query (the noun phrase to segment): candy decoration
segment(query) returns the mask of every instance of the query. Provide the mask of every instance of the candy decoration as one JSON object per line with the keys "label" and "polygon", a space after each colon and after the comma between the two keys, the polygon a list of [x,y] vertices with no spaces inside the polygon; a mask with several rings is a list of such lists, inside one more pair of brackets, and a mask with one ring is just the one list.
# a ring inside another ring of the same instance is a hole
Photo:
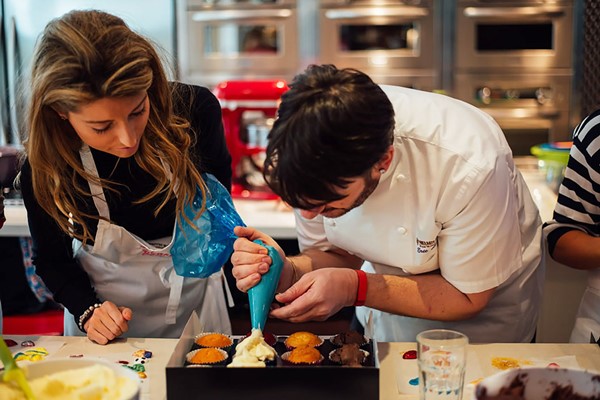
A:
{"label": "candy decoration", "polygon": [[140,364],[135,364],[133,365],[124,365],[124,367],[129,368],[137,372],[145,372],[145,369],[144,365]]}
{"label": "candy decoration", "polygon": [[136,359],[135,357],[134,364],[145,364],[147,361],[147,359],[143,357],[137,357]]}
{"label": "candy decoration", "polygon": [[22,347],[34,347],[35,345],[35,343],[34,342],[30,340],[25,340],[27,341],[23,341],[21,344]]}
{"label": "candy decoration", "polygon": [[19,361],[24,360],[33,361],[33,362],[42,360],[48,355],[48,351],[42,347],[38,347],[36,348],[30,349],[23,352],[19,352],[14,355],[15,361]]}
{"label": "candy decoration", "polygon": [[560,368],[560,365],[556,363],[552,362],[550,363],[549,363],[547,367],[550,368]]}
{"label": "candy decoration", "polygon": [[82,358],[83,356],[83,354],[72,354],[68,356],[71,358]]}
{"label": "candy decoration", "polygon": [[145,372],[138,372],[138,376],[142,379],[148,378],[147,377],[147,376]]}
{"label": "candy decoration", "polygon": [[415,359],[417,358],[417,354],[416,350],[409,350],[404,353],[402,357],[404,359]]}
{"label": "candy decoration", "polygon": [[119,360],[118,363],[124,365],[128,365],[129,363],[129,361],[123,360]]}
{"label": "candy decoration", "polygon": [[152,352],[147,350],[141,349],[137,350],[132,354],[135,357],[143,357],[147,359],[152,357]]}
{"label": "candy decoration", "polygon": [[7,347],[12,347],[17,345],[17,342],[11,339],[4,339],[5,343],[6,343]]}
{"label": "candy decoration", "polygon": [[413,378],[409,380],[409,384],[412,386],[418,386],[419,384],[419,379],[420,378],[416,377],[414,378]]}

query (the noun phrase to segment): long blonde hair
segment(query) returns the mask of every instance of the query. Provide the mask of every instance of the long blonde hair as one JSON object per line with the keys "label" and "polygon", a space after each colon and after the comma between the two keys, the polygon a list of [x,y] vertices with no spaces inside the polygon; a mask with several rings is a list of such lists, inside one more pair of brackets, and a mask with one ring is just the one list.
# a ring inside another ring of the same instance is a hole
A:
{"label": "long blonde hair", "polygon": [[[205,184],[190,158],[188,151],[192,140],[188,132],[189,122],[173,114],[172,94],[159,55],[150,42],[130,29],[121,18],[99,11],[71,11],[48,24],[38,42],[32,62],[30,99],[27,110],[28,137],[24,142],[28,160],[31,166],[33,191],[37,202],[57,223],[63,231],[85,242],[93,238],[84,218],[100,219],[77,208],[76,199],[90,195],[90,191],[80,178],[96,183],[108,190],[117,191],[111,181],[92,176],[83,169],[79,154],[82,142],[68,121],[61,120],[59,114],[77,110],[80,106],[105,97],[125,97],[146,90],[151,104],[149,119],[138,150],[134,157],[139,166],[157,179],[157,187],[138,203],[160,196],[161,201],[155,212],[155,216],[176,193],[176,207],[179,212],[193,200],[198,186],[204,194]],[[166,164],[177,181],[168,177],[161,160]],[[74,232],[72,223],[81,226],[81,232]]]}

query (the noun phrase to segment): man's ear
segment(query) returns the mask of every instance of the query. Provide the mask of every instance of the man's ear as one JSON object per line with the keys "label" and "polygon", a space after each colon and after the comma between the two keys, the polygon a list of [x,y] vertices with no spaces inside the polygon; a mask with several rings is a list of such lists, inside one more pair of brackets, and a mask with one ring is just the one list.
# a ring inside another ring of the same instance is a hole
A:
{"label": "man's ear", "polygon": [[383,169],[387,171],[392,163],[394,152],[395,151],[393,145],[390,145],[386,152],[378,162],[377,165],[378,169]]}

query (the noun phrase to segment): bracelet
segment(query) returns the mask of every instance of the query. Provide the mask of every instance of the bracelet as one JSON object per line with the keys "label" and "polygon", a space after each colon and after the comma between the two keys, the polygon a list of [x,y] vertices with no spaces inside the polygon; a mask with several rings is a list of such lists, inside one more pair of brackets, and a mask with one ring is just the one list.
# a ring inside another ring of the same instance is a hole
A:
{"label": "bracelet", "polygon": [[353,306],[362,306],[365,304],[367,292],[368,283],[367,276],[365,272],[361,270],[356,270],[358,278],[357,295],[356,300]]}
{"label": "bracelet", "polygon": [[80,316],[78,320],[78,325],[79,329],[83,332],[86,332],[84,328],[84,325],[86,321],[90,318],[95,310],[95,309],[99,308],[103,305],[99,303],[95,303],[94,305],[88,307]]}

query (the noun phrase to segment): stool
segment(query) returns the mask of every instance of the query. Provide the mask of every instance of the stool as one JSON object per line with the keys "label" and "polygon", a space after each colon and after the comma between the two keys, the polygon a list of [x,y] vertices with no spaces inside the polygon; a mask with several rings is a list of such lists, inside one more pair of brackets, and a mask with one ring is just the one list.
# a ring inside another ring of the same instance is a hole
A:
{"label": "stool", "polygon": [[64,310],[48,310],[38,313],[4,316],[3,321],[2,334],[7,335],[29,335],[52,336],[62,336],[64,332],[63,327]]}

